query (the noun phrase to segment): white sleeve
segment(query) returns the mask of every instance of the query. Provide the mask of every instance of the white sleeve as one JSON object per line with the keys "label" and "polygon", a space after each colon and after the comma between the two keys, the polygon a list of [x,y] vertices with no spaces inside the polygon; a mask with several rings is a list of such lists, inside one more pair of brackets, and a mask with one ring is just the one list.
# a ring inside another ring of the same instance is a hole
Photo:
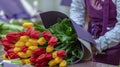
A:
{"label": "white sleeve", "polygon": [[120,0],[116,0],[116,4],[115,2],[116,6],[117,10],[116,8],[117,12],[117,21],[118,21],[113,29],[105,33],[105,35],[100,37],[99,38],[95,40],[97,44],[97,46],[96,46],[100,52],[105,49],[110,48],[114,46],[115,46],[120,43]]}
{"label": "white sleeve", "polygon": [[74,21],[79,25],[83,27],[84,27],[85,21],[85,5],[84,0],[72,0],[72,2],[70,12],[70,18]]}

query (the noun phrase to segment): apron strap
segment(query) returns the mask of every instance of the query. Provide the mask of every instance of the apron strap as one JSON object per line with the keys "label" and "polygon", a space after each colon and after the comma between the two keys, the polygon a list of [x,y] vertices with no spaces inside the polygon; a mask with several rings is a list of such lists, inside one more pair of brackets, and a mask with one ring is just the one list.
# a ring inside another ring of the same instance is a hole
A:
{"label": "apron strap", "polygon": [[107,30],[107,27],[109,15],[109,0],[105,0],[105,2],[103,4],[103,26],[102,31],[102,35],[104,35]]}

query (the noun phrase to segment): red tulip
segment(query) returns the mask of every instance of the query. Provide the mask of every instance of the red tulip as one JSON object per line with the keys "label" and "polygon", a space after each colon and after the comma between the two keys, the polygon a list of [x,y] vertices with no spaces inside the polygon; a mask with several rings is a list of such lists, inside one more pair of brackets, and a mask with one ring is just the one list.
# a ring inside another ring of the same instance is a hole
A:
{"label": "red tulip", "polygon": [[27,35],[35,39],[39,38],[40,36],[40,32],[35,30],[31,28],[28,28],[26,32],[26,36]]}
{"label": "red tulip", "polygon": [[46,55],[45,54],[41,54],[36,60],[37,63],[40,63],[46,61]]}
{"label": "red tulip", "polygon": [[64,50],[58,50],[57,52],[57,56],[61,58],[64,58],[66,55],[66,51]]}
{"label": "red tulip", "polygon": [[7,51],[12,48],[10,47],[4,47],[4,50]]}
{"label": "red tulip", "polygon": [[12,47],[12,42],[11,42],[6,38],[2,38],[1,40],[4,47]]}
{"label": "red tulip", "polygon": [[47,61],[45,61],[41,63],[36,63],[35,66],[38,67],[45,67],[47,65]]}
{"label": "red tulip", "polygon": [[54,46],[56,45],[58,40],[57,37],[51,37],[49,41],[48,42],[49,45]]}
{"label": "red tulip", "polygon": [[13,48],[10,49],[6,52],[9,53],[13,53],[13,51],[14,53]]}
{"label": "red tulip", "polygon": [[21,51],[24,52],[25,52],[29,49],[28,48],[27,46],[23,46],[22,48],[21,46]]}
{"label": "red tulip", "polygon": [[10,53],[8,53],[8,57],[11,59],[14,59],[19,58],[18,54],[14,52]]}
{"label": "red tulip", "polygon": [[11,32],[7,34],[6,37],[8,41],[9,39],[9,42],[14,43],[17,41],[18,41],[19,37],[20,37],[18,33],[14,32]]}
{"label": "red tulip", "polygon": [[42,66],[40,67],[45,67],[46,66],[48,62],[46,61],[42,62],[40,65]]}
{"label": "red tulip", "polygon": [[31,57],[30,60],[32,63],[36,63],[36,59],[38,58],[35,57]]}
{"label": "red tulip", "polygon": [[33,30],[32,28],[28,28],[25,33],[25,34],[29,36]]}
{"label": "red tulip", "polygon": [[45,53],[46,52],[44,48],[38,48],[34,50],[33,55],[34,56],[36,57],[40,56],[40,55]]}
{"label": "red tulip", "polygon": [[46,31],[44,31],[43,33],[42,31],[42,36],[47,40],[49,40],[51,38],[52,34],[50,32]]}
{"label": "red tulip", "polygon": [[51,60],[52,58],[52,53],[46,53],[46,58],[47,60]]}
{"label": "red tulip", "polygon": [[32,31],[30,35],[32,38],[37,39],[40,37],[40,32],[38,31],[34,31],[36,30]]}
{"label": "red tulip", "polygon": [[27,34],[24,32],[19,32],[19,34],[18,32],[19,36],[23,36]]}

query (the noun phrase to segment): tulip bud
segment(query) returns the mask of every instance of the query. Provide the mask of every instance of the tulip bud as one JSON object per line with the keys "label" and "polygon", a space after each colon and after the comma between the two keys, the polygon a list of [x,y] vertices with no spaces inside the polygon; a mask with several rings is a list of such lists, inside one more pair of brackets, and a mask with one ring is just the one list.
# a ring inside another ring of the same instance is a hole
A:
{"label": "tulip bud", "polygon": [[49,40],[51,38],[52,34],[50,32],[46,31],[42,32],[42,36],[46,39],[44,40]]}
{"label": "tulip bud", "polygon": [[3,60],[7,60],[6,54],[3,54],[2,57]]}
{"label": "tulip bud", "polygon": [[42,54],[46,53],[45,48],[38,48],[33,51],[33,56],[37,57]]}
{"label": "tulip bud", "polygon": [[48,45],[46,49],[46,52],[52,52],[54,49],[54,47],[50,45]]}
{"label": "tulip bud", "polygon": [[25,43],[25,45],[29,47],[30,46],[32,46],[32,43],[28,41],[28,42]]}
{"label": "tulip bud", "polygon": [[32,55],[32,51],[31,50],[27,50],[26,53],[26,55],[30,57]]}
{"label": "tulip bud", "polygon": [[30,57],[30,61],[33,63],[37,62],[36,61],[36,57]]}
{"label": "tulip bud", "polygon": [[25,45],[25,43],[20,41],[18,41],[15,45],[15,47],[21,47]]}
{"label": "tulip bud", "polygon": [[18,56],[21,58],[28,58],[29,56],[22,52],[18,52]]}
{"label": "tulip bud", "polygon": [[37,40],[38,39],[29,39],[29,42],[32,43],[33,46],[37,46],[38,45]]}
{"label": "tulip bud", "polygon": [[46,53],[46,58],[47,60],[51,60],[52,58],[52,53]]}
{"label": "tulip bud", "polygon": [[41,54],[36,60],[37,63],[40,63],[45,61],[46,59],[46,55],[45,54]]}
{"label": "tulip bud", "polygon": [[57,52],[57,56],[61,58],[64,58],[66,55],[66,51],[64,50],[58,50]]}
{"label": "tulip bud", "polygon": [[56,63],[60,63],[63,59],[59,57],[56,57],[55,60]]}
{"label": "tulip bud", "polygon": [[23,26],[25,28],[32,28],[33,27],[33,23],[24,23]]}
{"label": "tulip bud", "polygon": [[65,60],[61,61],[61,63],[59,65],[59,67],[67,67],[67,62]]}
{"label": "tulip bud", "polygon": [[24,60],[25,64],[32,64],[30,60],[31,59],[26,59]]}
{"label": "tulip bud", "polygon": [[52,57],[55,58],[57,57],[57,51],[56,51],[52,53]]}
{"label": "tulip bud", "polygon": [[53,60],[51,60],[52,61],[49,61],[48,65],[50,66],[48,67],[53,67],[58,64]]}
{"label": "tulip bud", "polygon": [[49,41],[48,42],[49,45],[53,46],[57,45],[57,41],[58,41],[57,37],[51,37]]}
{"label": "tulip bud", "polygon": [[34,50],[38,48],[38,46],[30,46],[28,49],[33,51]]}
{"label": "tulip bud", "polygon": [[21,36],[19,41],[26,42],[29,40],[29,36]]}
{"label": "tulip bud", "polygon": [[15,47],[14,50],[14,52],[17,52],[21,50],[19,47]]}
{"label": "tulip bud", "polygon": [[39,39],[37,42],[40,44],[38,45],[43,45],[47,42],[46,41],[44,37],[42,37],[40,38]]}

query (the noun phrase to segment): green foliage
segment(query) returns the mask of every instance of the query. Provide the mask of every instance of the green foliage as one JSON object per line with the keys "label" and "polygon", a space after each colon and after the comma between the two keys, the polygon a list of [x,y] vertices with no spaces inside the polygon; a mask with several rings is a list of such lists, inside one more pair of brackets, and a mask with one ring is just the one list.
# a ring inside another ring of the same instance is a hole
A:
{"label": "green foliage", "polygon": [[60,50],[61,49],[66,50],[67,54],[66,58],[65,59],[67,60],[68,64],[72,64],[75,60],[81,59],[83,56],[83,52],[82,52],[80,44],[82,44],[78,41],[76,33],[69,19],[68,18],[62,19],[58,18],[58,23],[51,26],[49,26],[51,27],[47,29],[55,36],[57,36],[57,37],[59,41],[59,42],[55,48],[55,50]]}
{"label": "green foliage", "polygon": [[8,32],[16,32],[23,31],[23,27],[19,25],[15,25],[11,23],[4,23],[0,22],[0,38],[4,37]]}
{"label": "green foliage", "polygon": [[22,63],[20,59],[21,58],[19,58],[11,60],[11,63],[14,64],[18,65],[22,65]]}
{"label": "green foliage", "polygon": [[39,31],[42,32],[46,30],[42,25],[35,23],[34,24],[34,28]]}

